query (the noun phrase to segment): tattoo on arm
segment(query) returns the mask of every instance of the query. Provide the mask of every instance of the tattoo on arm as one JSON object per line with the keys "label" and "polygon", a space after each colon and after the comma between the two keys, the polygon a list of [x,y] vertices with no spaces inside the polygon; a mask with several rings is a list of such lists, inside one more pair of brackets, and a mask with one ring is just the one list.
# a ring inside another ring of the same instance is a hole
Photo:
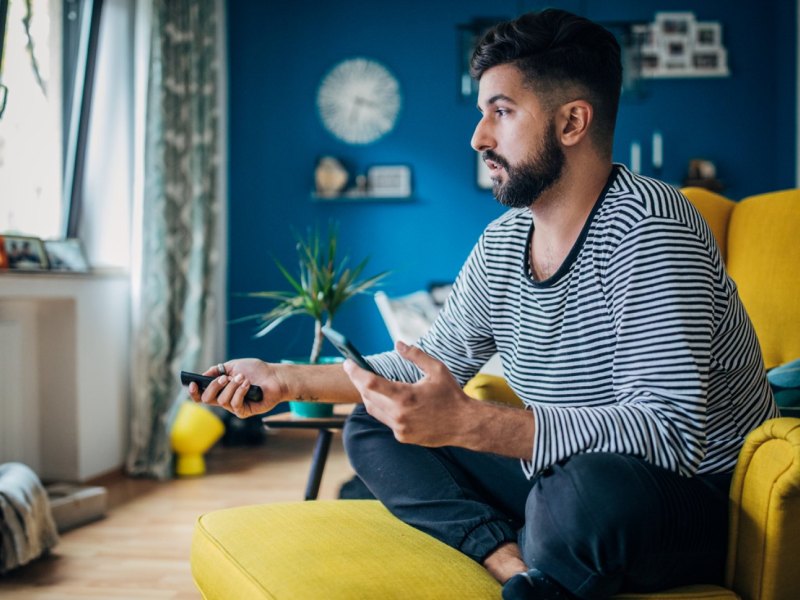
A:
{"label": "tattoo on arm", "polygon": [[310,402],[319,402],[321,398],[312,395],[307,397],[301,395],[296,398],[297,401]]}

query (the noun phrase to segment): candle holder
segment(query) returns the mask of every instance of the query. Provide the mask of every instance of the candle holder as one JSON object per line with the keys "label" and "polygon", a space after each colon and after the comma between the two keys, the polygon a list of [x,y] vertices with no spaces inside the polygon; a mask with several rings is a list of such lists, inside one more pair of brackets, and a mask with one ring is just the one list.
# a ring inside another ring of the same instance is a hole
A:
{"label": "candle holder", "polygon": [[653,171],[656,177],[660,177],[661,172],[663,165],[663,139],[662,135],[658,130],[652,134],[652,165]]}

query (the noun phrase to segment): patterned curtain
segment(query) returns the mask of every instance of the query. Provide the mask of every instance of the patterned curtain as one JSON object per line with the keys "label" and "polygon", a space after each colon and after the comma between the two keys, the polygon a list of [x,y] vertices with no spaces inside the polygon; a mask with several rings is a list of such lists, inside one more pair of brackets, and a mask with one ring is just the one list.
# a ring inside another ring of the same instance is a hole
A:
{"label": "patterned curtain", "polygon": [[218,69],[221,46],[217,21],[219,6],[217,0],[153,0],[144,135],[144,194],[141,215],[141,248],[138,296],[135,300],[133,366],[132,381],[131,442],[127,460],[129,474],[167,479],[173,473],[168,431],[171,412],[185,396],[178,381],[178,371],[208,364],[219,307],[214,295],[219,266],[217,223],[222,204],[218,184],[220,155]]}

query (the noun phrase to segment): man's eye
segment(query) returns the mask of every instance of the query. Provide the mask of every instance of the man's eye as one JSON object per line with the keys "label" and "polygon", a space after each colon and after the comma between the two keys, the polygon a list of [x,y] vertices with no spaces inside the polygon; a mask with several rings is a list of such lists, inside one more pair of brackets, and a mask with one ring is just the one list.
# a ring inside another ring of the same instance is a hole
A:
{"label": "man's eye", "polygon": [[510,112],[508,109],[500,108],[499,108],[495,110],[496,114],[501,117],[505,116]]}

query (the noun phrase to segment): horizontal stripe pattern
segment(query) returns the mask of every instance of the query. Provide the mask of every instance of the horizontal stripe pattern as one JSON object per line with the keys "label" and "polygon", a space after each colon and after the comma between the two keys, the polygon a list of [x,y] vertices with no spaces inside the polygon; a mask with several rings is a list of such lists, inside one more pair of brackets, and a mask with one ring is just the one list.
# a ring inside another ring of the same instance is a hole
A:
{"label": "horizontal stripe pattern", "polygon": [[[617,164],[603,196],[598,201],[570,255],[554,277],[541,283],[530,278],[527,250],[534,222],[528,209],[512,209],[487,227],[459,274],[450,297],[429,332],[418,343],[423,350],[444,362],[462,385],[496,352],[500,353],[507,381],[535,416],[536,429],[532,459],[523,461],[523,470],[530,477],[550,465],[577,453],[602,451],[632,454],[684,475],[731,471],[746,434],[764,420],[777,415],[755,333],[724,267],[711,231],[694,207],[674,187],[636,175]],[[368,358],[379,372],[395,380],[416,381],[422,374],[393,351]]]}

